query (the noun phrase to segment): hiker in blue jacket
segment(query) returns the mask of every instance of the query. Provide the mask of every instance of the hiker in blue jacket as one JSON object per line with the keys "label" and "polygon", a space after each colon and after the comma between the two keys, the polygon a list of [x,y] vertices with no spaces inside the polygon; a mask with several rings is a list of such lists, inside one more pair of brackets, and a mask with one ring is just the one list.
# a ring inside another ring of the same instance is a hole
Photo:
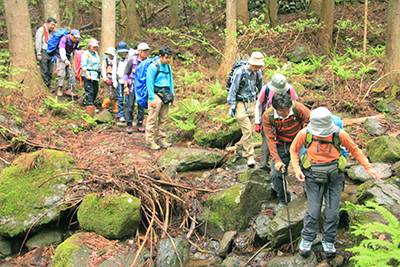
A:
{"label": "hiker in blue jacket", "polygon": [[[160,92],[164,91],[164,92],[172,94],[172,102],[174,97],[174,90],[172,74],[172,70],[169,64],[172,58],[172,49],[167,46],[162,46],[159,51],[159,58],[156,63],[152,63],[147,69],[146,84],[148,95],[148,117],[146,127],[146,146],[151,149],[158,150],[161,148],[167,148],[171,146],[166,137],[166,123],[168,118],[169,106],[171,102],[165,104],[160,96]],[[159,67],[159,72],[156,78],[157,70],[157,62]],[[156,128],[158,125],[158,130],[156,134]]]}

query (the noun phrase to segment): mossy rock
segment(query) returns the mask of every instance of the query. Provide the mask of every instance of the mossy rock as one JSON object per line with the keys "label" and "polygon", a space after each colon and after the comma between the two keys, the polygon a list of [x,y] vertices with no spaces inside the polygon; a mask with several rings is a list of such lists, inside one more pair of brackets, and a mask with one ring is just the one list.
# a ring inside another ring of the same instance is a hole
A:
{"label": "mossy rock", "polygon": [[220,92],[211,97],[210,104],[212,104],[223,105],[227,103],[227,91],[225,92]]}
{"label": "mossy rock", "polygon": [[60,205],[67,192],[69,184],[81,179],[81,175],[64,174],[74,172],[66,168],[73,168],[77,166],[73,158],[69,156],[64,152],[53,150],[42,150],[31,154],[23,155],[14,161],[14,166],[3,169],[0,175],[1,179],[0,188],[0,202],[2,206],[0,210],[0,235],[6,237],[11,237],[24,235],[31,226],[35,224],[30,233],[36,233],[41,227],[59,219],[59,209],[53,207]]}
{"label": "mossy rock", "polygon": [[126,193],[119,195],[112,195],[104,197],[98,197],[93,194],[86,195],[77,213],[79,223],[82,228],[88,231],[91,231],[101,235],[107,238],[121,238],[130,235],[134,235],[140,222],[140,200]]}
{"label": "mossy rock", "polygon": [[211,147],[220,148],[224,149],[229,143],[234,143],[239,141],[242,135],[240,125],[236,124],[232,126],[225,129],[221,129],[216,132],[210,131],[205,131],[203,127],[197,127],[195,133],[193,137],[195,142],[199,145],[205,147]]}
{"label": "mossy rock", "polygon": [[373,162],[377,162],[394,163],[400,160],[400,142],[392,136],[380,136],[370,140],[367,144],[367,149],[368,155],[372,163]]}
{"label": "mossy rock", "polygon": [[388,98],[381,101],[377,104],[377,109],[382,112],[384,111],[388,111],[392,113],[396,113],[400,111],[400,101],[399,101],[395,99],[392,100]]}
{"label": "mossy rock", "polygon": [[296,82],[292,84],[293,87],[299,97],[301,97],[305,95],[306,91],[305,87],[301,84]]}

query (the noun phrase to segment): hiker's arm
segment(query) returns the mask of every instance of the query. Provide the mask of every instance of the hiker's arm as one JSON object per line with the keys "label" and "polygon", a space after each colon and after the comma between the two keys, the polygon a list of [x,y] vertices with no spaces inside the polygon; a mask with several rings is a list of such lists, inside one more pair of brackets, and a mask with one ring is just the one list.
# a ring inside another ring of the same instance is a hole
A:
{"label": "hiker's arm", "polygon": [[260,78],[256,79],[257,84],[256,85],[257,89],[258,87],[258,92],[260,92],[263,86],[262,75],[261,70],[258,70],[258,73],[259,77]]}
{"label": "hiker's arm", "polygon": [[87,70],[88,68],[88,59],[87,54],[86,52],[82,54],[81,59],[81,66],[83,73],[84,71],[85,77],[86,79],[91,80],[91,77],[89,71]]}
{"label": "hiker's arm", "polygon": [[155,80],[154,79],[157,71],[157,67],[153,64],[150,64],[150,65],[147,70],[146,79],[146,85],[150,102],[154,102],[156,101],[154,89],[155,84]]}
{"label": "hiker's arm", "polygon": [[238,68],[234,71],[233,78],[234,76],[233,81],[229,90],[228,96],[227,99],[228,104],[232,107],[232,106],[236,106],[236,96],[238,92],[239,88],[239,86],[242,74],[242,69],[240,68]]}
{"label": "hiker's arm", "polygon": [[39,55],[41,58],[42,38],[43,40],[43,28],[41,27],[37,30],[35,40],[35,48],[38,61],[42,59],[39,59]]}
{"label": "hiker's arm", "polygon": [[262,103],[264,102],[265,94],[265,85],[260,92],[258,99],[256,103],[255,110],[255,124],[260,124],[260,110],[262,107]]}
{"label": "hiker's arm", "polygon": [[310,110],[305,106],[301,103],[297,102],[294,104],[296,105],[296,109],[301,120],[304,124],[308,124],[310,119]]}
{"label": "hiker's arm", "polygon": [[174,89],[173,78],[172,73],[172,69],[169,64],[168,67],[170,69],[169,80],[170,85],[170,89],[175,99]]}
{"label": "hiker's arm", "polygon": [[116,74],[116,70],[118,66],[117,67],[117,62],[116,57],[118,56],[114,56],[113,61],[112,76],[112,83],[115,88],[117,88],[118,83],[117,80]]}
{"label": "hiker's arm", "polygon": [[103,78],[104,83],[106,80],[107,82],[107,73],[106,75],[107,63],[105,58],[103,61],[102,59],[102,66],[101,70],[103,71],[101,71]]}
{"label": "hiker's arm", "polygon": [[133,61],[131,57],[128,61],[124,71],[124,78],[123,76],[124,82],[124,87],[125,85],[125,81],[126,83],[127,84],[128,84],[129,76],[133,65]]}
{"label": "hiker's arm", "polygon": [[292,143],[290,149],[290,157],[294,171],[295,174],[302,170],[301,169],[299,162],[299,151],[302,145],[304,145],[306,140],[307,128],[303,129],[297,134]]}

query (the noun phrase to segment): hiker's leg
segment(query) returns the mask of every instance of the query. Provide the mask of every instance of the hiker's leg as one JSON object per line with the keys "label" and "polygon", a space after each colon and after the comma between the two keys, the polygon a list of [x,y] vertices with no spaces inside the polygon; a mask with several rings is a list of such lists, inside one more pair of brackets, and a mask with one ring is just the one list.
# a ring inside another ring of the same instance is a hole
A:
{"label": "hiker's leg", "polygon": [[[344,173],[340,172],[338,179],[334,181],[329,183],[329,187],[327,189],[328,192],[325,193],[325,208],[323,225],[322,230],[322,234],[326,241],[332,243],[336,241],[337,232],[337,228],[339,223],[340,217],[339,218],[340,205],[341,197],[344,186],[344,180],[345,178]],[[327,201],[326,197],[329,197],[329,200]]]}
{"label": "hiker's leg", "polygon": [[58,82],[58,87],[63,87],[65,78],[66,76],[66,70],[67,66],[65,64],[60,58],[56,58],[56,60],[57,76],[59,77]]}
{"label": "hiker's leg", "polygon": [[245,151],[242,153],[242,157],[254,156],[254,149],[252,145],[254,128],[254,120],[255,102],[247,103],[241,102],[237,102],[236,112],[236,116],[242,131],[242,136],[239,142],[238,141],[239,145],[235,148],[241,148]]}
{"label": "hiker's leg", "polygon": [[319,219],[321,214],[321,210],[323,197],[319,198],[320,190],[324,190],[320,186],[320,184],[315,183],[312,177],[311,172],[306,170],[302,169],[306,179],[305,184],[307,193],[308,205],[308,209],[305,213],[304,218],[304,226],[301,235],[303,239],[311,241],[314,240],[319,232]]}
{"label": "hiker's leg", "polygon": [[150,103],[150,100],[148,100],[148,115],[146,127],[146,145],[150,145],[155,142],[155,132],[157,125],[157,121],[160,109],[161,109],[162,102],[160,98],[156,95],[155,94],[156,102],[156,106],[157,107],[153,108]]}
{"label": "hiker's leg", "polygon": [[72,62],[71,64],[71,69],[70,67],[66,67],[67,86],[67,90],[73,89],[72,88],[73,84],[74,86],[74,82],[75,72],[72,70],[74,69],[72,65]]}
{"label": "hiker's leg", "polygon": [[43,52],[42,54],[42,58],[40,62],[40,64],[41,76],[46,86],[49,87],[51,82],[52,74],[52,66],[50,70],[49,68],[50,66],[49,62],[52,64],[51,61],[51,57],[49,61],[49,56],[46,52]]}
{"label": "hiker's leg", "polygon": [[94,104],[94,100],[95,90],[93,81],[86,79],[86,77],[82,77],[84,82],[85,94],[86,102],[86,106],[93,106]]}
{"label": "hiker's leg", "polygon": [[118,82],[117,90],[118,102],[118,116],[119,118],[123,118],[124,116],[123,96],[124,96],[122,89],[122,85]]}
{"label": "hiker's leg", "polygon": [[166,137],[166,124],[168,119],[168,115],[169,109],[170,104],[165,104],[161,103],[161,106],[159,114],[158,130],[158,134],[157,139],[163,138]]}
{"label": "hiker's leg", "polygon": [[[274,190],[276,191],[279,201],[285,203],[285,194],[283,186],[282,174],[282,170],[276,170],[275,167],[275,163],[276,162],[272,161],[271,168],[272,172],[271,176],[273,181]],[[285,165],[286,170],[285,175],[287,172],[288,167],[290,160],[290,147],[284,145],[278,144],[276,144],[279,156]]]}
{"label": "hiker's leg", "polygon": [[135,85],[131,84],[133,85],[129,86],[129,90],[128,101],[126,107],[126,120],[128,125],[132,125],[133,117],[133,113],[135,98],[135,94],[132,88]]}
{"label": "hiker's leg", "polygon": [[269,161],[270,153],[267,141],[263,128],[263,122],[261,122],[262,131],[261,135],[262,135],[261,155],[261,166],[264,168],[270,168],[270,166],[268,162]]}
{"label": "hiker's leg", "polygon": [[93,103],[97,97],[99,89],[99,81],[92,81],[93,83],[94,90]]}

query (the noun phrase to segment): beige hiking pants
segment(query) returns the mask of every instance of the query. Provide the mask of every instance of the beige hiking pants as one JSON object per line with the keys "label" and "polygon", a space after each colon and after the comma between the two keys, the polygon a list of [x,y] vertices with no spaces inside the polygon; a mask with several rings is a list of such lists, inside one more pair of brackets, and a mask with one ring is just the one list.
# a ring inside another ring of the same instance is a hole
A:
{"label": "beige hiking pants", "polygon": [[254,149],[252,145],[253,140],[253,136],[255,124],[255,101],[249,103],[247,102],[236,102],[236,116],[242,132],[242,138],[235,145],[236,150],[239,149],[243,150],[242,156],[247,157],[254,156]]}
{"label": "beige hiking pants", "polygon": [[[150,145],[160,138],[166,137],[166,125],[168,117],[169,108],[170,104],[163,104],[161,99],[155,93],[156,103],[157,103],[156,108],[153,108],[150,103],[150,100],[148,100],[148,116],[146,126],[146,145]],[[156,126],[158,131],[156,132]],[[158,123],[157,121],[158,118]]]}

